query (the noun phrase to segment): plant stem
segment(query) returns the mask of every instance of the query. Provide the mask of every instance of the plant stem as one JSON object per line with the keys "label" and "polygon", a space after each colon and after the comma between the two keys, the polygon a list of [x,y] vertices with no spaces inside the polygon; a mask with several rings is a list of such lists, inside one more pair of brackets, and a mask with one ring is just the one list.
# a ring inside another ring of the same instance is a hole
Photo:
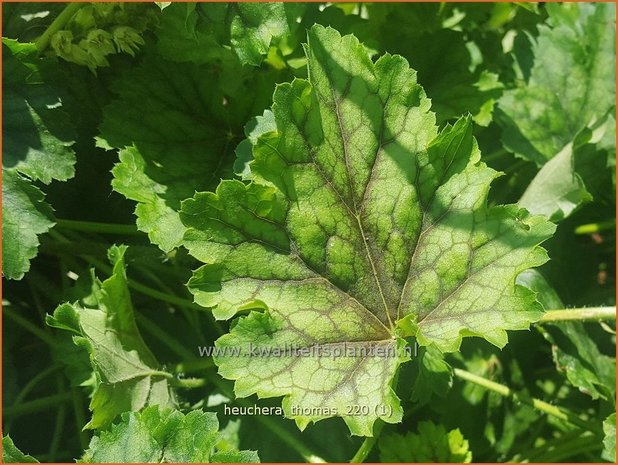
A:
{"label": "plant stem", "polygon": [[105,223],[60,219],[56,219],[56,223],[58,228],[77,231],[107,234],[128,235],[142,235],[143,233],[138,230],[134,225],[122,224]]}
{"label": "plant stem", "polygon": [[[41,381],[61,368],[61,365],[55,364],[38,373],[28,381],[25,385],[20,391],[16,397],[12,405],[17,405],[21,404],[28,395]],[[4,434],[9,434],[12,424],[11,420],[7,420],[5,424],[3,430]]]}
{"label": "plant stem", "polygon": [[21,390],[15,399],[12,405],[16,405],[22,403],[27,396],[37,384],[48,376],[54,373],[62,367],[60,364],[54,364],[32,377],[29,381]]}
{"label": "plant stem", "polygon": [[[149,287],[130,279],[127,282],[129,287],[142,294],[171,304],[186,307],[195,310],[204,310],[201,306],[177,296],[168,294]],[[92,257],[86,257],[86,260],[96,267],[102,270],[109,275],[113,275],[113,270],[111,266],[107,265],[99,260]]]}
{"label": "plant stem", "polygon": [[168,333],[164,331],[149,319],[143,315],[136,312],[135,315],[139,325],[142,328],[168,347],[172,351],[182,359],[193,358],[195,355],[179,342],[171,337]]}
{"label": "plant stem", "polygon": [[[55,462],[56,460],[56,456],[62,437],[63,429],[66,418],[66,404],[61,403],[56,414],[54,430],[50,444],[49,455],[50,461]],[[62,375],[58,374],[57,381],[58,393],[61,394],[64,390],[64,383]]]}
{"label": "plant stem", "polygon": [[175,378],[170,382],[173,386],[184,389],[194,389],[202,387],[206,385],[206,381],[202,378]]}
{"label": "plant stem", "polygon": [[[190,309],[204,312],[206,309],[193,302],[191,302],[183,298],[154,289],[135,281],[131,279],[128,279],[128,286],[138,292],[153,298],[159,300],[175,305]],[[91,264],[107,273],[107,274],[112,275],[113,271],[111,267],[100,261],[91,257],[87,259]],[[211,312],[207,311],[205,312],[211,316],[211,322],[213,327],[219,335],[223,335],[224,331],[219,322],[214,319]]]}
{"label": "plant stem", "polygon": [[593,450],[601,448],[601,437],[594,435],[579,436],[581,437],[571,438],[567,442],[563,442],[553,447],[544,453],[535,455],[533,458],[533,462],[551,463],[555,463],[563,461],[568,458]]}
{"label": "plant stem", "polygon": [[174,373],[193,373],[203,371],[215,367],[214,361],[210,358],[202,358],[200,359],[196,359],[185,361],[175,366]]}
{"label": "plant stem", "polygon": [[372,450],[380,435],[385,424],[382,420],[375,423],[374,432],[374,436],[365,438],[363,442],[360,447],[350,461],[350,463],[362,463],[367,457]]}
{"label": "plant stem", "polygon": [[64,393],[58,394],[41,398],[32,401],[21,403],[23,404],[7,406],[3,410],[3,418],[6,418],[25,415],[38,412],[42,410],[57,408],[60,403],[71,401],[72,396],[70,392],[66,392]]}
{"label": "plant stem", "polygon": [[71,387],[71,393],[73,408],[75,419],[75,424],[77,428],[77,432],[79,439],[81,448],[84,450],[88,448],[89,440],[87,433],[82,428],[86,423],[86,419],[84,413],[84,409],[82,401],[82,394],[79,389],[75,387]]}
{"label": "plant stem", "polygon": [[452,372],[458,377],[462,379],[473,383],[504,396],[533,407],[540,411],[591,432],[598,433],[602,433],[601,428],[597,425],[588,422],[582,419],[577,415],[538,399],[519,393],[513,391],[508,387],[469,372],[455,367]]}
{"label": "plant stem", "polygon": [[616,307],[591,307],[587,308],[577,308],[571,309],[551,310],[547,311],[537,323],[544,323],[558,321],[564,321],[575,320],[579,321],[614,320],[616,319]]}
{"label": "plant stem", "polygon": [[4,307],[2,311],[3,314],[39,338],[43,341],[50,346],[55,346],[56,342],[54,338],[25,318],[18,314],[8,307]]}
{"label": "plant stem", "polygon": [[609,230],[615,229],[616,225],[616,219],[612,219],[595,223],[585,224],[579,226],[575,228],[574,233],[578,235],[590,234],[599,232]]}
{"label": "plant stem", "polygon": [[48,46],[53,35],[54,34],[62,29],[79,9],[85,4],[81,2],[70,2],[58,16],[54,20],[43,33],[35,42],[35,45],[39,53],[43,52]]}
{"label": "plant stem", "polygon": [[504,155],[508,154],[509,152],[503,148],[502,148],[488,154],[482,158],[482,161],[486,162],[499,158]]}

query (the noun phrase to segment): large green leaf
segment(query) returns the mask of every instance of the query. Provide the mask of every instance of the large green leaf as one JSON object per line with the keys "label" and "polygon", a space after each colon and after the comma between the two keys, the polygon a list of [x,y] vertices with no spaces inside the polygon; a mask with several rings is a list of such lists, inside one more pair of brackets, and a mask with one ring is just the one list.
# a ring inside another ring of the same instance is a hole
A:
{"label": "large green leaf", "polygon": [[259,462],[257,453],[250,451],[227,450],[219,451],[217,445],[221,437],[217,417],[214,413],[195,410],[185,415],[179,411],[154,405],[139,412],[128,412],[122,415],[122,421],[92,439],[89,448],[85,453],[82,462],[107,463],[215,463],[230,462],[234,463],[245,462],[252,463]]}
{"label": "large green leaf", "polygon": [[135,411],[152,404],[165,406],[174,404],[174,399],[168,382],[172,375],[160,370],[159,365],[154,356],[145,344],[137,328],[130,298],[124,266],[124,255],[126,247],[113,247],[109,251],[110,261],[114,264],[113,275],[102,283],[95,280],[92,297],[96,305],[92,309],[81,305],[65,303],[59,306],[46,320],[48,325],[72,332],[74,344],[86,349],[90,356],[90,361],[96,377],[96,385],[90,404],[92,418],[85,428],[100,428],[108,426],[119,414],[129,411]]}
{"label": "large green leaf", "polygon": [[540,34],[534,46],[534,65],[529,80],[520,87],[506,92],[498,103],[503,113],[501,122],[504,127],[503,141],[506,147],[519,155],[540,165],[556,155],[584,129],[593,128],[604,120],[615,103],[615,6],[609,3],[548,4],[549,25],[539,26]]}
{"label": "large green leaf", "polygon": [[469,449],[469,444],[458,429],[447,431],[444,427],[427,421],[418,423],[418,433],[410,432],[405,435],[395,434],[385,435],[380,441],[380,461],[385,462],[414,463],[444,462],[449,463],[469,463],[472,459],[472,453]]}
{"label": "large green leaf", "polygon": [[[238,311],[256,309],[238,320],[231,332],[216,341],[221,351],[236,349],[242,354],[222,353],[215,360],[223,377],[235,380],[236,395],[284,396],[284,410],[300,427],[329,416],[342,416],[354,434],[371,436],[373,423],[379,417],[390,423],[401,421],[402,409],[391,385],[399,364],[406,360],[403,336],[415,336],[422,345],[433,343],[443,351],[457,350],[463,336],[480,336],[501,347],[507,342],[506,329],[524,329],[542,313],[531,292],[514,286],[515,276],[525,269],[545,263],[547,256],[538,244],[551,235],[555,226],[514,206],[486,207],[486,194],[496,173],[479,162],[480,154],[474,140],[470,118],[463,118],[437,135],[434,116],[429,110],[429,102],[403,57],[386,55],[374,63],[354,36],[341,37],[334,29],[315,26],[309,32],[307,52],[310,81],[298,80],[277,87],[272,108],[278,130],[259,136],[250,169],[257,182],[247,185],[234,181],[223,181],[214,193],[201,193],[183,203],[182,218],[188,229],[184,242],[190,253],[207,264],[195,272],[189,286],[199,304],[212,308],[218,318],[232,318]],[[275,356],[255,356],[253,349],[290,349]],[[359,404],[367,414],[350,416],[348,408]],[[349,357],[333,356],[333,350],[351,350]],[[306,353],[316,347],[330,350],[330,354]]]}

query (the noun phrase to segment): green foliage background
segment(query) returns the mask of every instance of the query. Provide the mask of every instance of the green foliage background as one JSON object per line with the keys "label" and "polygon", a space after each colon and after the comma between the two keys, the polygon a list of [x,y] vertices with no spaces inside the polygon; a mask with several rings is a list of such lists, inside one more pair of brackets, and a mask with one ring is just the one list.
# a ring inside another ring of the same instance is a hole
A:
{"label": "green foliage background", "polygon": [[[113,4],[3,3],[3,387],[3,461],[161,461],[310,461],[495,461],[578,462],[615,461],[615,322],[607,308],[615,306],[615,8],[613,4],[457,3]],[[544,309],[603,307],[605,318],[581,318],[533,325],[530,330],[509,332],[509,343],[501,350],[481,338],[465,338],[458,352],[443,354],[435,346],[421,347],[413,361],[402,365],[394,388],[404,408],[401,423],[374,426],[374,439],[353,436],[340,418],[328,419],[299,431],[293,421],[276,416],[225,417],[224,406],[279,406],[281,399],[234,399],[232,383],[219,375],[213,359],[198,357],[197,347],[210,345],[233,326],[195,303],[186,285],[199,263],[182,244],[187,228],[200,229],[179,214],[202,198],[196,192],[214,192],[221,180],[236,179],[239,185],[255,179],[250,163],[261,136],[277,129],[270,109],[276,85],[307,77],[307,59],[302,45],[314,24],[334,27],[341,35],[354,34],[374,60],[386,53],[404,56],[427,94],[440,129],[468,115],[484,164],[505,174],[492,183],[488,206],[515,203],[558,224],[555,235],[543,244],[551,260],[518,276],[518,284],[533,290]],[[132,456],[120,445],[130,436],[141,454]],[[185,447],[193,440],[201,454]]]}

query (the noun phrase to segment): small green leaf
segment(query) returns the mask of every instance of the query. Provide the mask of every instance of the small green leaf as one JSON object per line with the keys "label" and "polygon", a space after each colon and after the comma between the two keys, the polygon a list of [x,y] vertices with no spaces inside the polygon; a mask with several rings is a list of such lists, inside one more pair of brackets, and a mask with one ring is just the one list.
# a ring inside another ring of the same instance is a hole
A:
{"label": "small green leaf", "polygon": [[574,157],[572,144],[568,143],[561,152],[546,163],[537,174],[529,185],[518,203],[522,207],[527,209],[530,213],[544,215],[553,221],[558,221],[567,217],[585,202],[590,202],[592,198],[580,176],[575,171]]}
{"label": "small green leaf", "polygon": [[412,392],[411,401],[424,404],[430,401],[434,395],[444,397],[452,386],[453,375],[451,366],[445,361],[444,356],[435,346],[431,345],[420,349],[418,357],[414,362],[417,366],[417,375],[412,388]]}
{"label": "small green leaf", "polygon": [[268,52],[272,40],[289,33],[284,3],[240,3],[230,3],[229,8],[233,11],[230,27],[231,43],[242,64],[259,65]]}
{"label": "small green leaf", "polygon": [[553,359],[559,371],[563,371],[571,384],[594,399],[601,398],[612,401],[615,397],[616,367],[616,362],[615,358],[602,354],[583,323],[575,321],[547,324],[539,329],[552,346]]}
{"label": "small green leaf", "polygon": [[80,462],[132,463],[136,462],[147,463],[185,463],[260,462],[257,454],[252,451],[241,451],[230,449],[219,451],[216,446],[220,436],[216,414],[195,410],[185,415],[178,411],[153,405],[140,412],[128,412],[123,414],[121,422],[111,426],[110,430],[103,431],[93,438]]}
{"label": "small green leaf", "polygon": [[615,6],[611,3],[575,3],[549,5],[549,25],[539,26],[540,33],[534,48],[534,65],[528,83],[505,93],[498,103],[503,113],[500,121],[504,128],[503,141],[508,149],[540,166],[563,150],[566,145],[574,141],[579,133],[605,119],[615,103]]}
{"label": "small green leaf", "polygon": [[124,265],[124,255],[126,247],[113,247],[109,251],[110,261],[114,264],[113,275],[102,283],[95,281],[92,297],[97,305],[94,309],[67,303],[61,305],[46,319],[47,325],[72,332],[74,344],[86,349],[90,356],[90,361],[96,377],[96,385],[90,404],[93,419],[84,427],[93,429],[107,427],[120,413],[138,410],[148,405],[157,404],[162,406],[173,405],[175,401],[168,382],[172,375],[161,371],[158,362],[145,344],[136,325],[128,288]]}
{"label": "small green leaf", "polygon": [[40,462],[33,457],[25,454],[20,451],[14,444],[11,438],[7,435],[2,437],[2,463],[38,463]]}
{"label": "small green leaf", "polygon": [[603,440],[603,447],[602,458],[610,462],[615,463],[616,459],[616,414],[614,413],[609,415],[603,423],[603,428],[605,436]]}
{"label": "small green leaf", "polygon": [[37,255],[39,243],[38,236],[46,232],[54,225],[52,209],[44,200],[45,196],[41,191],[13,169],[3,169],[2,190],[2,274],[9,279],[21,279],[30,267],[30,260]]}
{"label": "small green leaf", "polygon": [[472,461],[472,453],[469,449],[469,444],[458,429],[447,432],[444,426],[427,421],[418,423],[418,433],[409,432],[405,435],[393,434],[383,436],[380,440],[380,461],[385,462],[414,463],[431,463],[435,462],[452,463],[468,463]]}
{"label": "small green leaf", "polygon": [[[538,244],[553,234],[554,225],[512,205],[487,208],[485,197],[496,172],[482,165],[469,118],[463,118],[438,133],[429,102],[404,58],[386,55],[373,62],[355,36],[340,36],[334,29],[314,26],[310,31],[306,50],[310,79],[277,86],[272,109],[278,130],[258,137],[250,167],[255,182],[247,185],[237,181],[222,181],[215,193],[199,193],[183,203],[181,219],[188,229],[183,242],[192,255],[206,264],[195,272],[188,285],[198,304],[212,308],[216,318],[230,319],[239,311],[253,310],[215,343],[225,352],[215,360],[223,377],[235,380],[235,392],[240,398],[255,393],[262,397],[284,396],[283,411],[301,427],[329,416],[342,416],[353,434],[370,435],[376,418],[392,423],[400,422],[403,411],[391,385],[399,365],[407,359],[402,336],[415,336],[421,345],[435,344],[442,351],[457,351],[464,336],[480,336],[501,347],[507,342],[506,329],[524,329],[543,312],[530,291],[514,285],[515,278],[522,270],[543,264],[548,258]],[[350,348],[386,354],[366,357],[356,350],[348,357],[332,357],[332,351]],[[251,356],[253,347],[271,351],[292,346],[295,350],[275,356]],[[316,346],[328,348],[331,355],[302,354]],[[367,415],[352,415],[349,406],[360,405]]]}
{"label": "small green leaf", "polygon": [[276,124],[273,113],[269,110],[265,110],[263,114],[254,118],[245,126],[244,131],[246,137],[236,148],[235,153],[237,158],[234,164],[234,173],[244,179],[251,179],[249,163],[253,160],[253,148],[257,143],[258,138],[267,132],[276,131]]}
{"label": "small green leaf", "polygon": [[[541,325],[536,327],[552,345],[552,353],[554,361],[558,370],[564,373],[571,384],[594,399],[602,398],[613,401],[615,394],[616,366],[615,358],[602,354],[597,346],[596,342],[582,322],[574,321],[567,321]],[[563,304],[556,292],[539,272],[535,270],[528,270],[517,277],[517,283],[530,289],[536,293],[538,301],[548,310],[562,308]]]}

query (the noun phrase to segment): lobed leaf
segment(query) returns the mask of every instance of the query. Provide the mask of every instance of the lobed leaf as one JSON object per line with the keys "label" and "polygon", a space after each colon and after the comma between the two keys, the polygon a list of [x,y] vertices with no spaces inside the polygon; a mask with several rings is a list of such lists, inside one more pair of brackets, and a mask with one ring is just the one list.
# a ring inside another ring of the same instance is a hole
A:
{"label": "lobed leaf", "polygon": [[113,275],[102,283],[96,281],[92,297],[96,304],[95,308],[88,308],[75,304],[65,303],[56,308],[52,316],[48,315],[46,319],[47,324],[53,327],[72,332],[74,343],[88,351],[91,363],[96,379],[95,389],[90,402],[92,417],[85,428],[95,429],[107,427],[120,413],[139,410],[146,406],[154,404],[163,406],[174,405],[175,401],[168,382],[171,375],[160,370],[159,364],[144,342],[136,325],[128,288],[124,265],[124,255],[126,247],[113,247],[109,251],[110,259],[114,266]]}
{"label": "lobed leaf", "polygon": [[528,83],[505,93],[498,103],[503,113],[500,121],[504,128],[503,143],[508,149],[540,166],[563,150],[583,130],[593,128],[604,120],[615,104],[615,6],[608,3],[578,3],[565,6],[549,4],[550,25],[539,26],[539,36],[533,50],[534,63]]}
{"label": "lobed leaf", "polygon": [[121,422],[112,426],[110,430],[102,432],[93,438],[81,461],[89,463],[225,463],[252,463],[259,462],[258,454],[252,451],[218,450],[217,443],[221,436],[218,430],[219,426],[216,414],[199,410],[194,410],[185,415],[177,410],[153,405],[139,412],[128,412],[123,414]]}
{"label": "lobed leaf", "polygon": [[446,463],[468,463],[472,461],[472,453],[469,449],[469,444],[458,429],[454,429],[448,432],[442,425],[437,425],[429,421],[418,423],[418,433],[409,432],[405,435],[395,434],[387,435],[380,440],[380,460],[384,462],[417,463],[441,462]]}
{"label": "lobed leaf", "polygon": [[[442,351],[457,351],[463,336],[480,336],[501,347],[507,342],[507,329],[524,329],[543,312],[530,291],[514,285],[515,277],[525,269],[543,264],[548,258],[538,244],[552,235],[555,226],[512,205],[487,208],[485,196],[496,173],[479,162],[480,154],[473,138],[470,118],[463,118],[438,134],[430,103],[404,58],[386,55],[373,62],[355,36],[340,36],[335,30],[315,25],[309,32],[306,52],[310,79],[277,86],[272,108],[278,130],[258,137],[250,167],[255,182],[222,181],[215,193],[199,193],[183,203],[181,218],[188,229],[183,242],[193,256],[207,264],[196,271],[188,286],[201,306],[212,307],[216,318],[229,319],[241,311],[253,310],[215,343],[223,352],[215,360],[223,377],[235,380],[235,393],[241,397],[256,393],[261,397],[284,396],[283,409],[300,427],[330,416],[342,416],[353,434],[370,436],[377,417],[393,424],[401,420],[402,410],[392,384],[399,365],[407,360],[403,337],[415,336],[421,345],[433,344]],[[254,356],[254,348],[272,351],[288,347],[276,356]],[[350,415],[349,407],[362,405],[367,414]],[[329,354],[316,354],[314,348],[329,349]],[[332,356],[340,350],[348,356]]]}

